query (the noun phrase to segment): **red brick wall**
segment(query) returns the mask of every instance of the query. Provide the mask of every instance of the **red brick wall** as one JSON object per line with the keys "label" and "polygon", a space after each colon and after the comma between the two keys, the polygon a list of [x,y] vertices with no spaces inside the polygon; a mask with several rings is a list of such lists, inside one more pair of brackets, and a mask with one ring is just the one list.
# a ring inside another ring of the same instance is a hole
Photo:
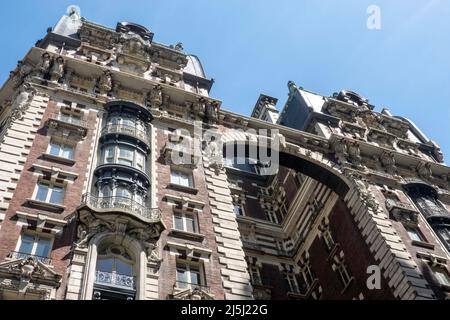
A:
{"label": "red brick wall", "polygon": [[[176,280],[176,261],[175,256],[169,254],[169,249],[166,245],[167,241],[182,243],[186,243],[212,250],[210,262],[205,264],[205,270],[206,284],[210,288],[216,299],[224,299],[224,294],[221,276],[212,218],[208,200],[208,192],[206,188],[206,182],[203,169],[200,162],[197,169],[193,171],[194,186],[199,191],[195,195],[169,188],[170,180],[170,165],[166,165],[162,154],[165,145],[168,140],[168,133],[161,129],[156,129],[156,136],[154,140],[156,141],[158,154],[156,156],[157,186],[157,206],[162,209],[163,221],[168,229],[161,234],[160,243],[164,246],[163,259],[160,269],[160,276],[159,280],[160,292],[160,299],[167,299],[167,296],[173,292],[173,286]],[[185,239],[169,235],[170,229],[173,229],[173,211],[172,206],[162,199],[168,194],[183,197],[187,197],[206,203],[203,212],[198,214],[199,232],[205,236],[203,242]]]}
{"label": "red brick wall", "polygon": [[[12,199],[0,232],[0,262],[11,252],[15,250],[22,229],[16,226],[17,217],[16,212],[17,211],[35,214],[43,213],[50,217],[61,219],[74,212],[79,205],[81,200],[86,171],[89,166],[88,160],[96,121],[96,111],[90,111],[85,117],[88,123],[89,129],[87,136],[82,141],[77,144],[74,154],[75,165],[70,166],[45,160],[41,156],[46,152],[51,137],[47,135],[46,123],[51,114],[59,112],[59,108],[55,102],[50,101],[45,112],[37,133],[35,137]],[[72,184],[68,184],[65,193],[63,205],[67,208],[61,213],[55,213],[28,207],[25,199],[32,198],[38,178],[39,177],[33,174],[33,164],[37,164],[49,167],[55,166],[67,171],[73,172],[78,174],[77,179]],[[63,231],[63,235],[55,238],[51,254],[54,271],[63,276],[63,282],[58,292],[58,298],[63,298],[65,287],[66,273],[66,269],[70,261],[70,249],[74,239],[74,235],[73,226],[66,226]]]}

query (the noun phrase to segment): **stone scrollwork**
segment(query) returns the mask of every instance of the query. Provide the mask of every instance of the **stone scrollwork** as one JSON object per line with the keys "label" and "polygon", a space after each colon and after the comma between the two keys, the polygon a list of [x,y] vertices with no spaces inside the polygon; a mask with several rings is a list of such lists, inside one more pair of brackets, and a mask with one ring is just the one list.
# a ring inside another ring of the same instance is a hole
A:
{"label": "stone scrollwork", "polygon": [[345,175],[349,178],[355,182],[356,189],[360,197],[364,203],[376,213],[376,214],[380,212],[380,205],[373,194],[370,189],[370,184],[368,180],[364,178],[360,175],[353,172],[346,172]]}

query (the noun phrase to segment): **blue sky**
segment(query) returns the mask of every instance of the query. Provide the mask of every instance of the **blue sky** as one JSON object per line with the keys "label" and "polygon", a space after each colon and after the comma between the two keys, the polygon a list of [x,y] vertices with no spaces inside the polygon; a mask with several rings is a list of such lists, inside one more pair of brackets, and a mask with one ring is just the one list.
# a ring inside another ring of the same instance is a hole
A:
{"label": "blue sky", "polygon": [[[0,83],[4,81],[16,64],[36,41],[44,36],[47,28],[55,25],[70,4],[79,5],[83,16],[90,20],[113,27],[120,21],[131,21],[147,26],[155,35],[155,40],[165,44],[183,43],[186,52],[196,54],[201,59],[208,77],[214,78],[216,82],[210,94],[223,101],[223,108],[245,114],[250,113],[261,92],[279,98],[278,106],[281,110],[287,98],[287,81],[292,80],[300,87],[326,95],[344,89],[351,89],[367,97],[377,110],[388,107],[392,113],[412,119],[427,136],[439,144],[448,160],[450,153],[450,18],[450,0],[291,0],[266,1],[262,0],[173,0],[160,1],[138,0],[119,1],[115,0],[77,1],[54,0],[24,1],[0,1],[2,51],[0,49]],[[381,10],[381,30],[369,30],[366,25],[368,15],[366,11],[369,5],[378,5]]]}

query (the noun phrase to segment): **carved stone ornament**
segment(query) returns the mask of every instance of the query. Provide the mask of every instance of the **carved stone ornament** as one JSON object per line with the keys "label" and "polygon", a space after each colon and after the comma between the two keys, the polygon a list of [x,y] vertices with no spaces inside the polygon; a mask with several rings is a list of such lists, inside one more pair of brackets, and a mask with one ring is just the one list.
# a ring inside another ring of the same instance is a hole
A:
{"label": "carved stone ornament", "polygon": [[53,62],[53,64],[50,73],[50,80],[54,82],[58,82],[64,75],[64,70],[65,66],[64,59],[61,57],[56,57]]}
{"label": "carved stone ornament", "polygon": [[31,76],[34,69],[30,64],[19,60],[17,68],[13,71],[11,73],[12,80],[15,88],[16,88],[20,87],[29,76]]}
{"label": "carved stone ornament", "polygon": [[424,179],[428,179],[432,177],[431,163],[422,161],[417,165],[416,170],[419,176],[420,177]]}
{"label": "carved stone ornament", "polygon": [[362,201],[376,213],[380,212],[380,206],[378,202],[375,198],[373,194],[370,189],[370,184],[368,180],[364,178],[363,178],[359,175],[352,172],[346,172],[345,174],[347,177],[355,182],[356,189],[358,192]]}
{"label": "carved stone ornament", "polygon": [[22,86],[22,87],[12,104],[11,117],[10,123],[11,123],[17,120],[21,120],[25,114],[36,92],[34,88],[29,85],[26,84]]}
{"label": "carved stone ornament", "polygon": [[394,175],[396,174],[397,170],[395,163],[394,153],[386,151],[382,153],[380,157],[380,161],[382,165],[386,170],[389,174]]}
{"label": "carved stone ornament", "polygon": [[47,76],[50,71],[51,63],[51,57],[49,53],[45,52],[41,57],[41,60],[38,65],[36,70],[39,77],[44,78]]}
{"label": "carved stone ornament", "polygon": [[97,82],[97,86],[100,92],[100,94],[105,95],[106,95],[111,92],[112,88],[113,88],[113,84],[111,72],[107,71],[105,71],[100,77]]}
{"label": "carved stone ornament", "polygon": [[150,100],[151,108],[154,109],[158,109],[162,106],[163,102],[162,88],[161,85],[157,85],[153,87],[153,89],[150,94]]}

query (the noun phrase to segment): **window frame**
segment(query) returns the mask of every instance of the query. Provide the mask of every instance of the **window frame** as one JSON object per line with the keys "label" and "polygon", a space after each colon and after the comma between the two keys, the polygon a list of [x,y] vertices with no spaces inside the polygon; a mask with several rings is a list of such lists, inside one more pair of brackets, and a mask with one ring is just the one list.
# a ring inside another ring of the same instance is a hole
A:
{"label": "window frame", "polygon": [[[49,143],[47,149],[47,154],[52,156],[61,158],[69,160],[73,160],[74,159],[75,149],[75,145],[68,143],[56,140],[52,138]],[[65,147],[70,147],[71,151],[71,153],[70,157],[65,157],[64,155]],[[57,155],[51,153],[53,146],[57,146],[59,149],[59,151]]]}
{"label": "window frame", "polygon": [[[186,170],[182,170],[175,168],[171,168],[170,173],[170,182],[171,184],[187,188],[195,188],[193,173]],[[184,175],[185,179],[187,176],[188,185],[182,184],[181,185],[180,180],[174,182],[174,178],[179,178],[180,178],[181,175]],[[176,175],[178,176],[174,177],[174,174],[178,174]]]}
{"label": "window frame", "polygon": [[[139,149],[129,145],[118,143],[120,144],[110,144],[103,147],[101,155],[101,164],[116,164],[128,166],[136,169],[140,171],[145,173],[147,169],[147,155]],[[132,153],[132,157],[125,157],[121,156],[121,150],[125,150]],[[139,163],[139,157],[141,157],[142,163]],[[123,162],[119,161],[123,160]]]}
{"label": "window frame", "polygon": [[298,281],[296,277],[296,274],[292,272],[285,272],[285,279],[287,283],[289,288],[289,292],[296,293],[301,293],[300,287],[298,283]]}
{"label": "window frame", "polygon": [[[175,267],[176,269],[175,275],[176,287],[180,289],[191,289],[196,286],[202,287],[206,287],[206,279],[204,267],[202,263],[194,263],[183,260],[178,260]],[[192,268],[198,269],[199,277],[199,283],[192,283]],[[188,281],[182,281],[178,279],[179,271],[178,270],[184,266],[186,277]],[[181,286],[178,284],[182,284]]]}
{"label": "window frame", "polygon": [[[197,215],[193,213],[189,213],[181,211],[175,211],[173,215],[173,229],[179,231],[185,232],[198,234],[200,233]],[[187,219],[188,221],[187,217],[191,217],[192,218],[192,222],[194,229],[193,231],[188,231],[187,225],[188,227]],[[177,228],[176,219],[177,216],[181,216],[181,220],[183,225],[183,229],[179,229]]]}
{"label": "window frame", "polygon": [[[65,185],[51,182],[52,181],[39,180],[36,184],[35,189],[33,195],[33,200],[54,205],[63,205],[66,191]],[[52,199],[55,187],[61,189],[61,201],[59,202],[51,202],[50,200]],[[45,200],[38,199],[39,189],[41,185],[45,185],[47,188],[45,199]]]}
{"label": "window frame", "polygon": [[[53,236],[36,232],[35,232],[28,230],[24,230],[20,235],[16,245],[15,252],[29,255],[37,257],[48,258],[50,258],[52,253],[54,238]],[[39,242],[36,240],[45,240],[49,241],[48,251],[46,256],[41,256],[36,254],[37,247]],[[24,236],[28,236],[33,238],[33,245],[30,253],[24,252],[19,249],[23,246],[22,245]]]}

